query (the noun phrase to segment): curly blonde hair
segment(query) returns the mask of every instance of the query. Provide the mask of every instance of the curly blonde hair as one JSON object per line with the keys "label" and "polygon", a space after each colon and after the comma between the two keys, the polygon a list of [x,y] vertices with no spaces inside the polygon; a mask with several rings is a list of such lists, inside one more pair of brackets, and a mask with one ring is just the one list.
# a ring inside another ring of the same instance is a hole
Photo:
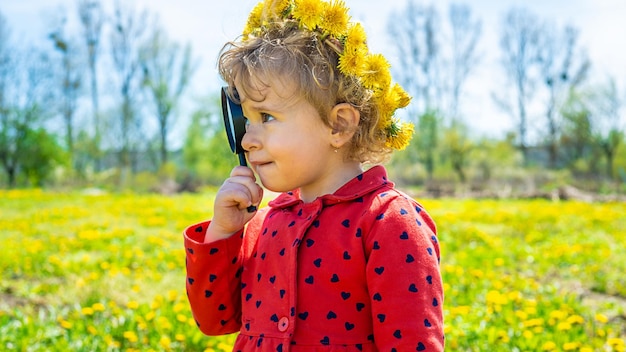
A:
{"label": "curly blonde hair", "polygon": [[295,84],[297,95],[304,98],[315,107],[324,123],[331,128],[339,128],[331,125],[328,119],[329,112],[338,103],[349,103],[360,112],[360,122],[348,146],[347,159],[366,163],[378,163],[387,160],[393,149],[387,144],[385,131],[379,128],[380,112],[371,90],[365,88],[357,78],[342,74],[338,68],[339,55],[336,50],[337,43],[322,39],[314,32],[299,29],[293,21],[285,21],[278,23],[273,23],[270,29],[257,36],[227,43],[219,54],[218,69],[221,76],[229,86],[231,98],[236,99],[234,92],[235,79],[242,83],[242,89],[252,89],[252,78],[269,86],[267,78],[289,80]]}

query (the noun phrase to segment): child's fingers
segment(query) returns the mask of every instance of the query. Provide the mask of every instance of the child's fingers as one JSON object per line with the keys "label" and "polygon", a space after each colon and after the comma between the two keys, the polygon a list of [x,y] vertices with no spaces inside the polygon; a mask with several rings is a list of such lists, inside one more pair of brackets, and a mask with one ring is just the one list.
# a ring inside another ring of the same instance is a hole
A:
{"label": "child's fingers", "polygon": [[250,168],[242,166],[236,166],[231,172],[231,177],[227,181],[243,184],[249,190],[250,194],[251,205],[257,205],[261,202],[263,194],[263,190],[257,183],[253,172]]}

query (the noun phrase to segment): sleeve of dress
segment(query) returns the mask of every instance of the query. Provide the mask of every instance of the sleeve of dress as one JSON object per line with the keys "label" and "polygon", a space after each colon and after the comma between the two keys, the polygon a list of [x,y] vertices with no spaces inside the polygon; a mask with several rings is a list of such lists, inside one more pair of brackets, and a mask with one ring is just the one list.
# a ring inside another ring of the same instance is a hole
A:
{"label": "sleeve of dress", "polygon": [[439,263],[440,252],[434,222],[419,205],[399,195],[394,201],[387,201],[376,209],[375,220],[365,241],[365,248],[368,261],[366,268],[367,283],[371,298],[374,327],[374,339],[379,351],[444,351],[443,314],[443,291]]}
{"label": "sleeve of dress", "polygon": [[239,260],[239,255],[242,243],[243,230],[226,239],[207,244],[203,243],[205,235],[209,222],[204,222],[188,227],[184,232],[184,242],[186,254],[186,289],[192,312],[197,325],[204,334],[211,335],[221,335],[239,331],[241,324],[241,264]]}

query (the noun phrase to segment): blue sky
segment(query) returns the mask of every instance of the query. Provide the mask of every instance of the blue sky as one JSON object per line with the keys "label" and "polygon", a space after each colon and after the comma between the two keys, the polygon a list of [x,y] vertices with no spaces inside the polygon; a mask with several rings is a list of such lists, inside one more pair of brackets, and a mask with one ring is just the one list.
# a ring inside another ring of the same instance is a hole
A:
{"label": "blue sky", "polygon": [[[626,90],[626,32],[626,1],[622,0],[475,0],[464,2],[471,6],[473,14],[483,22],[483,34],[480,50],[483,55],[482,64],[468,83],[468,91],[461,108],[465,115],[474,117],[474,126],[486,134],[500,133],[512,127],[512,120],[496,109],[491,99],[491,93],[498,89],[497,75],[493,72],[498,70],[498,31],[502,15],[513,6],[526,7],[545,20],[552,20],[560,26],[570,23],[580,30],[581,45],[586,48],[593,64],[591,79],[600,83],[609,76],[615,77],[622,92]],[[199,96],[206,95],[221,84],[215,71],[216,56],[223,43],[239,34],[250,10],[257,0],[135,0],[136,6],[158,14],[171,36],[178,41],[191,43],[196,54],[202,57],[202,64],[196,73],[194,93]],[[0,11],[8,21],[15,39],[29,41],[44,37],[49,20],[61,6],[74,12],[76,0],[5,0],[0,5]],[[345,0],[353,18],[363,23],[368,34],[370,48],[387,56],[392,63],[394,51],[389,38],[384,32],[391,12],[403,9],[407,0]],[[447,10],[450,0],[437,0],[437,6],[442,14]],[[105,7],[111,7],[114,0],[104,0]]]}

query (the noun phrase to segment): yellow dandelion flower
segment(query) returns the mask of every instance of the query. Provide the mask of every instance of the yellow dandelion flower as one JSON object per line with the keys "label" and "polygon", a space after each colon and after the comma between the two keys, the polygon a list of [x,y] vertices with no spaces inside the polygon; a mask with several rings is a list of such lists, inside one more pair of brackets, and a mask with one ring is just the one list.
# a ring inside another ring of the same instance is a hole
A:
{"label": "yellow dandelion flower", "polygon": [[311,30],[313,30],[319,26],[322,22],[322,19],[320,15],[323,11],[324,8],[322,3],[318,0],[296,0],[295,7],[292,14],[294,18],[300,22],[301,26],[305,27]]}
{"label": "yellow dandelion flower", "polygon": [[173,311],[176,313],[180,312],[187,308],[187,304],[183,302],[179,302],[175,304],[173,308]]}
{"label": "yellow dandelion flower", "polygon": [[169,290],[167,294],[168,295],[167,299],[170,303],[171,302],[175,301],[178,297],[178,291],[174,290]]}
{"label": "yellow dandelion flower", "polygon": [[92,305],[92,309],[95,311],[102,312],[106,309],[104,305],[103,304],[98,302]]}
{"label": "yellow dandelion flower", "polygon": [[133,331],[125,331],[122,336],[130,342],[133,343],[138,341],[138,337],[136,333]]}
{"label": "yellow dandelion flower", "polygon": [[328,34],[334,37],[338,37],[345,34],[347,30],[350,18],[348,14],[348,10],[345,5],[344,1],[340,0],[334,0],[328,3],[324,3],[323,20],[323,28],[326,34]]}
{"label": "yellow dandelion flower", "polygon": [[95,314],[94,313],[94,309],[91,307],[84,307],[81,309],[81,313],[84,315],[88,315],[87,316]]}
{"label": "yellow dandelion flower", "polygon": [[564,351],[568,351],[577,350],[578,349],[580,344],[577,342],[568,342],[563,345],[563,349]]}
{"label": "yellow dandelion flower", "polygon": [[497,332],[498,338],[498,339],[505,343],[510,341],[510,338],[508,334],[505,330],[500,330]]}
{"label": "yellow dandelion flower", "polygon": [[73,324],[70,322],[66,320],[62,319],[60,319],[59,322],[62,328],[66,329],[68,330],[72,328]]}
{"label": "yellow dandelion flower", "polygon": [[139,303],[136,301],[129,301],[126,306],[128,306],[126,307],[133,310],[138,308],[139,307]]}
{"label": "yellow dandelion flower", "polygon": [[384,90],[390,85],[391,77],[389,70],[390,64],[382,54],[373,54],[366,57],[363,71],[361,78],[363,86],[370,89],[378,88]]}
{"label": "yellow dandelion flower", "polygon": [[365,63],[363,59],[366,53],[362,49],[354,48],[351,49],[345,48],[343,54],[339,58],[339,62],[338,67],[341,73],[347,76],[359,76],[363,73],[364,63]]}
{"label": "yellow dandelion flower", "polygon": [[531,319],[527,320],[522,323],[525,328],[533,327],[538,326],[542,326],[544,323],[544,319],[540,318],[534,318],[536,319]]}
{"label": "yellow dandelion flower", "polygon": [[179,322],[184,323],[186,322],[188,318],[187,317],[186,315],[182,314],[177,314],[176,318]]}
{"label": "yellow dandelion flower", "polygon": [[262,23],[262,17],[265,5],[264,2],[259,2],[254,8],[249,15],[248,19],[243,32],[244,38],[253,33],[255,29],[261,27]]}
{"label": "yellow dandelion flower", "polygon": [[582,324],[584,323],[584,319],[582,316],[578,315],[572,315],[567,318],[567,322],[573,325],[576,324]]}
{"label": "yellow dandelion flower", "polygon": [[376,96],[377,104],[379,108],[380,119],[378,125],[379,129],[380,128],[386,129],[392,123],[391,119],[397,108],[396,98],[392,90],[388,90],[380,96]]}
{"label": "yellow dandelion flower", "polygon": [[595,316],[595,320],[600,323],[607,323],[608,321],[608,317],[606,315],[599,313],[598,312]]}
{"label": "yellow dandelion flower", "polygon": [[410,123],[403,123],[399,124],[396,120],[391,124],[391,129],[387,131],[389,134],[387,140],[387,146],[396,150],[404,150],[408,146],[413,134],[414,130],[414,125]]}
{"label": "yellow dandelion flower", "polygon": [[534,333],[532,331],[528,330],[524,330],[522,334],[523,337],[528,340],[532,339],[534,337]]}
{"label": "yellow dandelion flower", "polygon": [[367,37],[365,31],[363,27],[360,23],[353,23],[348,30],[347,35],[344,41],[344,47],[348,50],[355,50],[353,49],[361,50],[365,50],[367,53]]}
{"label": "yellow dandelion flower", "polygon": [[290,3],[290,0],[265,0],[265,4],[262,15],[262,19],[265,20],[279,19],[287,16]]}
{"label": "yellow dandelion flower", "polygon": [[557,347],[556,343],[555,343],[552,341],[548,341],[543,344],[541,349],[545,351],[551,351],[556,349]]}
{"label": "yellow dandelion flower", "polygon": [[412,98],[411,97],[399,84],[394,84],[393,89],[392,87],[397,103],[397,108],[403,108],[409,105],[410,102]]}
{"label": "yellow dandelion flower", "polygon": [[159,344],[160,346],[165,349],[169,349],[171,345],[172,341],[171,340],[168,336],[163,335],[160,337]]}
{"label": "yellow dandelion flower", "polygon": [[566,331],[571,329],[572,327],[572,325],[568,322],[559,322],[557,326],[557,330],[562,331]]}

